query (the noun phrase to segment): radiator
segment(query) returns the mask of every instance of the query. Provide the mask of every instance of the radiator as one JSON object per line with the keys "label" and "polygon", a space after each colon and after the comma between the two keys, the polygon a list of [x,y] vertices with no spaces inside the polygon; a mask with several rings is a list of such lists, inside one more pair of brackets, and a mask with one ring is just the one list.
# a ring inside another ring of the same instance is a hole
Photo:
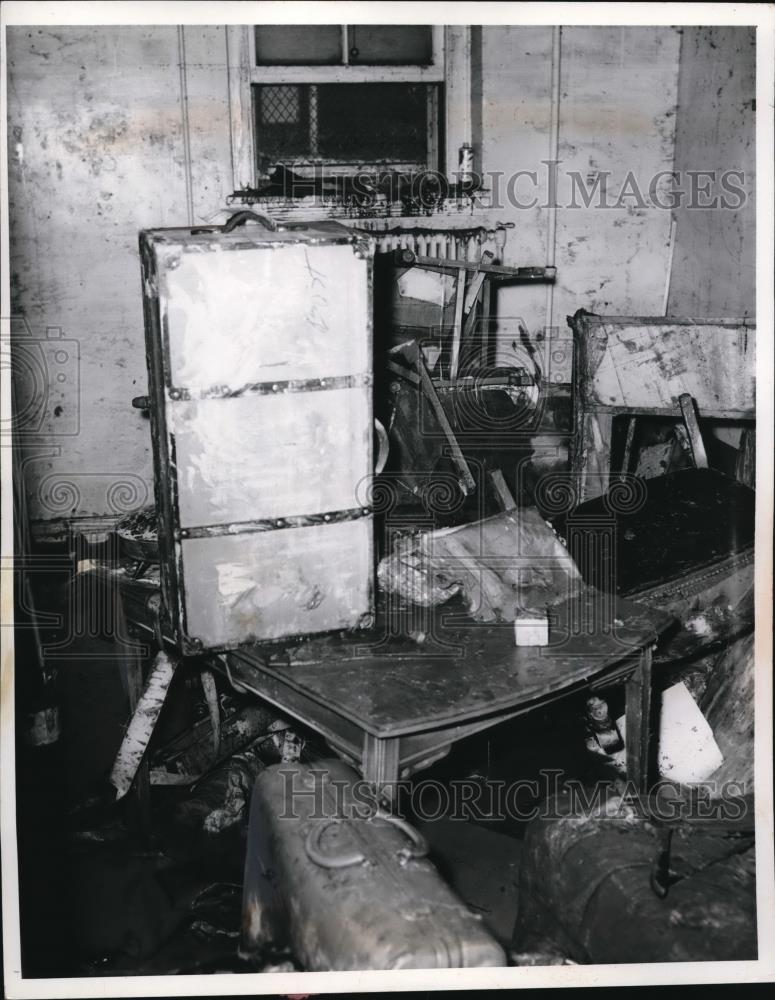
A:
{"label": "radiator", "polygon": [[451,260],[461,260],[478,261],[481,257],[483,245],[491,241],[488,237],[488,230],[483,227],[468,229],[447,230],[414,228],[410,229],[395,228],[388,230],[377,221],[358,220],[357,228],[367,231],[374,242],[376,253],[386,253],[398,249],[409,249],[419,256],[433,257]]}

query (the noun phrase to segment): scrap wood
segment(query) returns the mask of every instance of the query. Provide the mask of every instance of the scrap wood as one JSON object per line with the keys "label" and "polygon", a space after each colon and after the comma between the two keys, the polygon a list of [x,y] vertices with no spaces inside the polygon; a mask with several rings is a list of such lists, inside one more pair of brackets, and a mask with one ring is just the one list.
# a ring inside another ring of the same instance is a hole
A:
{"label": "scrap wood", "polygon": [[494,469],[489,471],[489,477],[499,503],[504,511],[513,510],[518,506],[506,482],[504,475],[500,469]]}
{"label": "scrap wood", "polygon": [[688,434],[694,464],[698,468],[708,468],[708,460],[697,416],[695,401],[689,393],[684,393],[679,396],[679,403]]}
{"label": "scrap wood", "polygon": [[220,705],[214,675],[211,669],[204,667],[201,672],[200,676],[202,688],[204,694],[212,729],[213,751],[215,757],[219,757],[221,742],[221,724]]}
{"label": "scrap wood", "polygon": [[133,714],[112,768],[109,781],[117,789],[117,799],[122,798],[130,788],[143,758],[163,705],[179,659],[161,650],[156,657],[142,693]]}

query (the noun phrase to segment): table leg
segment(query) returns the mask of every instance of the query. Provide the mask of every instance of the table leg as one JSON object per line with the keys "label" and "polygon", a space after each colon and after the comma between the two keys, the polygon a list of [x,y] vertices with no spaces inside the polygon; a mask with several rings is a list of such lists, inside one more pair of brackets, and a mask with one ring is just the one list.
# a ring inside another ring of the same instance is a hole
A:
{"label": "table leg", "polygon": [[626,727],[626,767],[628,780],[634,783],[639,793],[647,793],[648,789],[651,720],[652,682],[652,652],[650,647],[641,651],[637,667],[626,683],[626,705],[625,709]]}
{"label": "table leg", "polygon": [[399,738],[380,738],[365,732],[364,738],[362,767],[364,779],[376,787],[380,795],[394,801],[397,791],[397,784],[399,776]]}

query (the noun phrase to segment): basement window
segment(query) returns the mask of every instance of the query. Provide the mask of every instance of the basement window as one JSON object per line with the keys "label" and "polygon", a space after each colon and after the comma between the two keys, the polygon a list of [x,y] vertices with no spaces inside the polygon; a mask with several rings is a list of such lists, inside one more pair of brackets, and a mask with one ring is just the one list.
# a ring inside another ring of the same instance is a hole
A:
{"label": "basement window", "polygon": [[444,76],[443,29],[429,26],[337,25],[260,25],[253,30],[250,74],[255,158],[258,177],[267,177],[277,165],[307,177],[322,166],[326,173],[345,174],[374,170],[417,171],[440,168],[440,112]]}
{"label": "basement window", "polygon": [[256,139],[260,167],[279,164],[300,169],[324,162],[327,166],[361,168],[365,166],[389,165],[395,169],[424,169],[430,166],[432,145],[428,132],[437,128],[438,85],[410,83],[333,83],[329,84],[255,84]]}
{"label": "basement window", "polygon": [[431,26],[337,25],[267,25],[255,27],[256,65],[406,65],[427,66],[433,64],[433,34]]}

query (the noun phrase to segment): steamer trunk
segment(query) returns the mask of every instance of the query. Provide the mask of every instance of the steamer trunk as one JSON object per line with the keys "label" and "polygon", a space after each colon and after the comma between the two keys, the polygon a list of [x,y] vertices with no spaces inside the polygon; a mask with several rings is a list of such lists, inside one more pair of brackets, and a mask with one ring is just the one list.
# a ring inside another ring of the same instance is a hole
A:
{"label": "steamer trunk", "polygon": [[373,612],[373,528],[367,480],[372,470],[372,260],[370,247],[344,227],[331,223],[284,229],[252,222],[240,228],[168,229],[142,232],[140,240],[157,507],[159,511],[162,590],[173,636],[185,653],[234,648],[240,644],[347,628],[368,622]]}

